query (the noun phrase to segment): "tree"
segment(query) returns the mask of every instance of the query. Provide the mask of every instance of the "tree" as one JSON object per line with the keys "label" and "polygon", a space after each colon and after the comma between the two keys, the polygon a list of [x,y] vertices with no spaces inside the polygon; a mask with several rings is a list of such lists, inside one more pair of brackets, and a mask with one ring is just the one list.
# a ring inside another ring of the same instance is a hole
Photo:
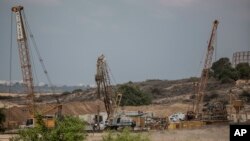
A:
{"label": "tree", "polygon": [[216,79],[221,81],[223,83],[228,83],[236,81],[239,77],[238,71],[236,69],[232,68],[230,61],[228,58],[220,58],[218,61],[214,62],[211,68],[213,71],[213,75],[215,79],[216,77]]}
{"label": "tree", "polygon": [[80,119],[75,117],[69,116],[64,117],[63,120],[57,120],[56,125],[54,128],[47,128],[44,123],[41,115],[37,115],[36,118],[36,126],[33,128],[31,128],[20,130],[18,136],[11,138],[11,141],[83,141],[86,137],[84,129],[85,125]]}
{"label": "tree", "polygon": [[132,105],[130,106],[147,105],[151,104],[152,100],[152,95],[148,93],[146,93],[139,89],[140,88],[132,84],[123,84],[125,85],[120,85],[118,89],[119,92],[123,94],[121,102],[121,106]]}
{"label": "tree", "polygon": [[240,63],[236,66],[236,70],[238,71],[240,79],[250,79],[250,65],[247,63]]}

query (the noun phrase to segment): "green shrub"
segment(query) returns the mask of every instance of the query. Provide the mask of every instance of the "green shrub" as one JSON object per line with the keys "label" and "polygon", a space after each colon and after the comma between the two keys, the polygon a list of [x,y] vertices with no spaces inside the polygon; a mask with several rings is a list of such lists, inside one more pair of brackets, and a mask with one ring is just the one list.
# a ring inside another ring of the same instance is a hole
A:
{"label": "green shrub", "polygon": [[126,128],[120,133],[114,133],[110,132],[107,134],[103,136],[103,141],[150,141],[148,136],[142,136],[142,134],[138,133],[134,134],[136,133],[131,133],[128,128]]}
{"label": "green shrub", "polygon": [[230,61],[228,58],[220,58],[218,61],[214,62],[211,68],[213,70],[213,74],[212,72],[214,79],[215,77],[216,79],[221,81],[221,83],[231,83],[239,79],[239,73],[236,69],[232,68]]}
{"label": "green shrub", "polygon": [[240,63],[236,66],[236,70],[240,73],[239,74],[240,79],[250,79],[250,65],[247,63]]}
{"label": "green shrub", "polygon": [[132,84],[123,84],[125,85],[120,85],[118,89],[119,92],[123,94],[121,101],[121,106],[125,106],[129,105],[134,106],[143,105],[147,105],[151,104],[152,100],[152,95],[148,93],[146,93],[143,91],[139,89],[140,88]]}
{"label": "green shrub", "polygon": [[36,118],[36,126],[33,128],[29,128],[21,130],[20,130],[18,135],[10,139],[12,141],[83,141],[86,137],[84,129],[84,123],[78,118],[70,116],[64,117],[63,120],[57,120],[56,125],[54,128],[47,128],[44,123],[41,115],[37,115]]}

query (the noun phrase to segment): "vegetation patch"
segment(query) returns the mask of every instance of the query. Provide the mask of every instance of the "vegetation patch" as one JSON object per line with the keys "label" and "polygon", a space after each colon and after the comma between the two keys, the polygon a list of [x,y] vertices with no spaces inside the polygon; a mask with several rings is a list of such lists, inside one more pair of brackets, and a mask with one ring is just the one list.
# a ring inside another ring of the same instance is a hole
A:
{"label": "vegetation patch", "polygon": [[123,94],[121,102],[121,106],[135,106],[144,105],[148,105],[152,103],[152,95],[149,93],[147,93],[139,89],[139,87],[132,84],[123,84],[118,87],[118,92],[122,93]]}
{"label": "vegetation patch", "polygon": [[125,128],[121,133],[117,133],[107,132],[109,133],[103,136],[103,141],[150,141],[149,137],[147,136],[142,136],[142,134],[138,133],[135,134],[130,132],[128,128]]}
{"label": "vegetation patch", "polygon": [[12,141],[82,141],[86,139],[86,134],[84,130],[85,126],[84,122],[83,122],[78,118],[70,116],[65,117],[61,120],[57,120],[56,125],[54,128],[47,128],[44,123],[41,115],[37,115],[36,118],[36,123],[34,128],[29,128],[21,130],[20,130],[18,135],[10,139]]}

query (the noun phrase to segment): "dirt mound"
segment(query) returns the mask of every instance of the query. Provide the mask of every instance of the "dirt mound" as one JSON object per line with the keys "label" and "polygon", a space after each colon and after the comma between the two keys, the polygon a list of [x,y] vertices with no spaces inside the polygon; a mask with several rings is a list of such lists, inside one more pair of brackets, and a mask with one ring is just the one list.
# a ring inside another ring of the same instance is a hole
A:
{"label": "dirt mound", "polygon": [[[97,105],[100,104],[100,109],[101,111],[105,111],[104,105],[103,102],[99,101],[90,101],[88,102],[72,102],[63,104],[62,110],[62,114],[65,115],[75,115],[75,116],[92,113],[96,113],[97,111]],[[30,118],[30,114],[29,109],[27,106],[22,106],[20,107],[14,106],[10,108],[5,110],[6,118],[9,121],[16,121],[16,122],[24,124],[27,118]],[[52,108],[56,106],[56,104],[38,104],[36,108],[39,113],[42,113],[48,109],[54,109],[45,113],[48,115],[53,115],[57,112],[57,108]]]}
{"label": "dirt mound", "polygon": [[72,102],[64,104],[63,103],[63,108],[62,113],[65,115],[80,115],[93,113],[97,113],[97,107],[99,103],[100,107],[100,111],[105,111],[104,103],[101,101],[90,101],[88,102]]}

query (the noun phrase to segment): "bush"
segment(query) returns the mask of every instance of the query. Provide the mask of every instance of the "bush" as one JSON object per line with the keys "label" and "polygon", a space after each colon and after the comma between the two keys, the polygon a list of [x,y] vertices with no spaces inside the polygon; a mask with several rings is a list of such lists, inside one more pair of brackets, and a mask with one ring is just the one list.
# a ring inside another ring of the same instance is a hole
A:
{"label": "bush", "polygon": [[57,120],[56,125],[54,128],[47,128],[44,123],[41,115],[37,115],[36,118],[36,126],[33,128],[24,129],[19,131],[19,134],[15,137],[11,138],[11,141],[83,141],[85,138],[84,124],[79,118],[68,116],[63,118],[63,120]]}
{"label": "bush", "polygon": [[144,105],[148,105],[152,103],[152,95],[148,93],[146,93],[139,89],[139,87],[135,86],[132,84],[123,84],[125,85],[120,85],[118,89],[119,92],[123,94],[121,101],[121,106],[125,106],[129,105],[133,106]]}
{"label": "bush", "polygon": [[211,68],[213,70],[213,74],[212,72],[214,79],[215,77],[216,79],[221,81],[221,83],[231,83],[239,79],[239,73],[236,69],[232,68],[230,61],[228,58],[222,58],[218,60],[219,61],[214,62]]}
{"label": "bush", "polygon": [[112,133],[110,132],[106,135],[103,136],[103,141],[150,141],[148,137],[149,136],[143,136],[142,138],[142,135],[140,133],[134,134],[129,131],[129,129],[125,128],[121,133],[117,134]]}
{"label": "bush", "polygon": [[236,66],[236,70],[238,71],[240,79],[250,79],[250,67],[248,63],[240,63]]}

